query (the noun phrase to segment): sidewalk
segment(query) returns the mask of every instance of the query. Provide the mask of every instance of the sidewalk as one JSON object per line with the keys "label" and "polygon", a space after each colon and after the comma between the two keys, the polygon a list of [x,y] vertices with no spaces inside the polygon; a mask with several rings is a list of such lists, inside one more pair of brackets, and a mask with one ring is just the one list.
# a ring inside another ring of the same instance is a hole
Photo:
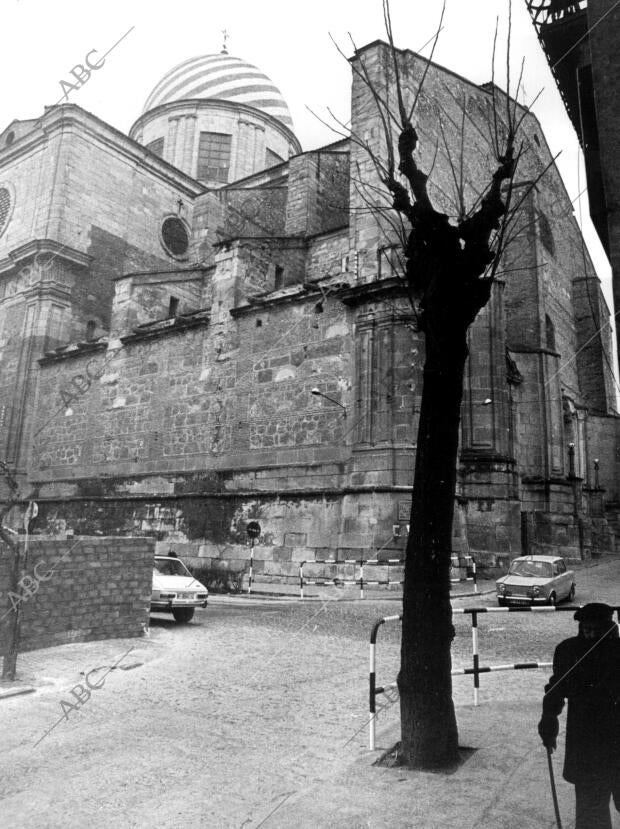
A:
{"label": "sidewalk", "polygon": [[[481,707],[463,706],[457,708],[460,745],[475,750],[454,774],[446,774],[373,767],[372,762],[399,740],[398,728],[394,726],[379,733],[378,745],[382,751],[367,752],[332,779],[289,797],[272,814],[266,822],[269,829],[288,829],[292,826],[337,829],[552,829],[556,824],[549,782],[547,756],[536,732],[541,703],[513,702],[508,709],[505,703],[486,703]],[[557,752],[552,756],[563,827],[567,829],[574,827],[574,789],[562,779],[564,747],[564,720],[563,716]],[[612,808],[612,829],[620,829],[620,816]]]}

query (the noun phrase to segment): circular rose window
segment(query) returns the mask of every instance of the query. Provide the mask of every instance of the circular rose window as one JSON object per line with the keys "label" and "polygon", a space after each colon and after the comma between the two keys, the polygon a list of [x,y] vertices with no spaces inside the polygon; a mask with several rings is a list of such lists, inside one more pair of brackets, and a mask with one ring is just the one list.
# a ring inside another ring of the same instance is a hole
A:
{"label": "circular rose window", "polygon": [[11,217],[14,202],[11,185],[5,184],[0,185],[0,236],[2,235]]}
{"label": "circular rose window", "polygon": [[186,224],[179,218],[175,216],[169,216],[163,222],[161,228],[161,240],[167,252],[172,256],[178,258],[184,258],[188,252],[189,246],[189,232]]}

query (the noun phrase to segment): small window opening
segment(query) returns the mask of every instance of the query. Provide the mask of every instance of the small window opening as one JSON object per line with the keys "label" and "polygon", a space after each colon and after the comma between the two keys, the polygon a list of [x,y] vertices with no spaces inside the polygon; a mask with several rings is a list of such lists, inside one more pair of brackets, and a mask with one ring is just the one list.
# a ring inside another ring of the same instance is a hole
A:
{"label": "small window opening", "polygon": [[262,320],[260,319],[256,319],[256,327],[258,328],[262,327]]}
{"label": "small window opening", "polygon": [[86,327],[86,341],[91,341],[95,339],[95,334],[97,327],[97,322],[94,320],[88,320]]}
{"label": "small window opening", "polygon": [[179,301],[178,297],[170,296],[169,302],[168,317],[171,318],[177,316]]}
{"label": "small window opening", "polygon": [[276,265],[275,270],[275,281],[274,286],[276,291],[277,290],[283,287],[284,273],[284,269],[281,265]]}
{"label": "small window opening", "polygon": [[553,322],[549,316],[550,315],[545,315],[546,344],[547,349],[551,351],[556,351],[556,347],[555,328]]}

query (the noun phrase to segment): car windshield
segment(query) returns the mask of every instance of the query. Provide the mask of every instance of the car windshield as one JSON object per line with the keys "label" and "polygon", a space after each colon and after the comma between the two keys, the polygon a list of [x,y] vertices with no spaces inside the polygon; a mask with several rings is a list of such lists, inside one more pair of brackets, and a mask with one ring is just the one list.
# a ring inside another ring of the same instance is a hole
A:
{"label": "car windshield", "polygon": [[553,574],[552,563],[529,560],[522,560],[520,561],[513,561],[509,570],[509,575],[513,575],[525,577],[552,578]]}
{"label": "car windshield", "polygon": [[190,574],[183,563],[178,559],[170,557],[170,558],[155,559],[154,565],[156,570],[163,575],[190,576]]}

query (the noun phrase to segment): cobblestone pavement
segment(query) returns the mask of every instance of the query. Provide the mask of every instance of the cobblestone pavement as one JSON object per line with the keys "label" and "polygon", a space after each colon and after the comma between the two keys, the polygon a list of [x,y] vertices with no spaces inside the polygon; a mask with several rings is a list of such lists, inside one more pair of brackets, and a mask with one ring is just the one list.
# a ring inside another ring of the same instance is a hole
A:
{"label": "cobblestone pavement", "polygon": [[[289,799],[329,779],[366,751],[368,644],[369,629],[376,619],[399,611],[394,601],[343,602],[325,601],[301,602],[215,597],[188,627],[177,626],[165,616],[153,616],[149,638],[70,645],[25,655],[20,660],[21,677],[37,686],[36,694],[0,700],[0,827],[132,827],[179,824],[189,827],[268,827],[270,815]],[[548,614],[489,614],[480,617],[481,664],[550,658],[556,642],[575,631],[571,613]],[[547,672],[536,671],[482,676],[481,700],[539,700]],[[579,572],[577,601],[620,599],[620,561]],[[379,634],[378,665],[380,683],[394,680],[398,664],[399,624],[385,625]],[[471,664],[471,631],[468,617],[455,615],[456,636],[453,655],[455,668]],[[471,703],[471,678],[455,678],[455,702],[459,705]],[[70,691],[77,684],[86,685],[87,674],[92,690],[79,709]],[[454,605],[494,604],[494,595],[455,600]],[[398,721],[397,703],[381,714],[380,725]]]}

